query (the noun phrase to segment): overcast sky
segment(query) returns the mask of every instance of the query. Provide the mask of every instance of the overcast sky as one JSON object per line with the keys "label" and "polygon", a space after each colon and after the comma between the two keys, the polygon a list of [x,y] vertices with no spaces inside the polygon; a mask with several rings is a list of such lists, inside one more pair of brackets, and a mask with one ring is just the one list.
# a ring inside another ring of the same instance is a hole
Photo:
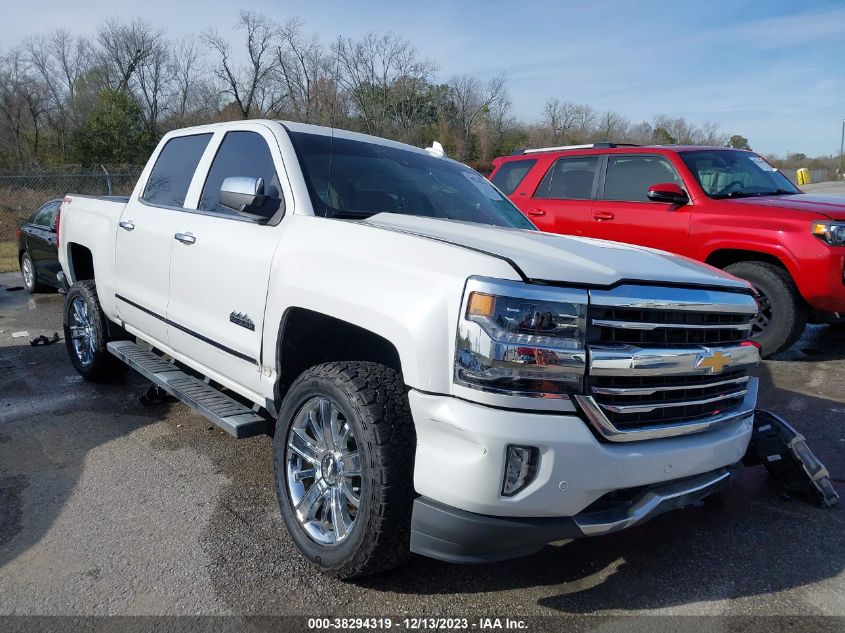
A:
{"label": "overcast sky", "polygon": [[263,12],[281,21],[297,15],[327,43],[339,35],[357,36],[370,31],[394,31],[410,39],[423,55],[439,64],[438,78],[445,81],[451,74],[466,73],[485,78],[503,71],[507,76],[515,116],[538,121],[544,101],[551,96],[592,105],[597,110],[613,109],[636,121],[662,114],[685,117],[693,123],[718,122],[725,133],[748,136],[751,146],[762,153],[802,152],[812,155],[838,153],[842,120],[845,116],[845,2],[804,0],[662,1],[585,1],[523,0],[472,2],[429,0],[424,2],[312,0],[305,2],[259,0],[241,6],[228,0],[71,0],[41,0],[34,2],[6,0],[0,25],[0,50],[8,49],[26,35],[60,27],[92,35],[98,23],[109,16],[126,19],[139,16],[164,29],[173,39],[211,27],[229,34],[240,7]]}

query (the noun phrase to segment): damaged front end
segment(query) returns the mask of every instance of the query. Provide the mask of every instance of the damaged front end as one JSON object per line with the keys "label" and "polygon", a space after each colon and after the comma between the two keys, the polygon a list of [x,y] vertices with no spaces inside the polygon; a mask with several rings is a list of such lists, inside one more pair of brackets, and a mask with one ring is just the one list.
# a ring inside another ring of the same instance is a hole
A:
{"label": "damaged front end", "polygon": [[829,508],[837,504],[839,497],[831,482],[829,472],[808,447],[805,438],[780,416],[765,410],[757,409],[755,413],[753,435],[747,451],[741,462],[746,466],[763,465],[767,470],[787,492],[799,494],[817,501],[822,507]]}

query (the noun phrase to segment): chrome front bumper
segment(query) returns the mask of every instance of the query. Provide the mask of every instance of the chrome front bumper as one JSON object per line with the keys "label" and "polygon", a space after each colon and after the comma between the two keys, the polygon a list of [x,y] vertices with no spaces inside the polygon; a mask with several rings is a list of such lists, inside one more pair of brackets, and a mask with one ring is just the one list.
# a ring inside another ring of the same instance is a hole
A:
{"label": "chrome front bumper", "polygon": [[572,518],[584,536],[595,536],[613,533],[643,522],[665,512],[684,507],[713,493],[727,485],[731,476],[729,471],[725,468],[682,480],[677,480],[649,488],[638,495],[629,505],[592,513],[585,512]]}

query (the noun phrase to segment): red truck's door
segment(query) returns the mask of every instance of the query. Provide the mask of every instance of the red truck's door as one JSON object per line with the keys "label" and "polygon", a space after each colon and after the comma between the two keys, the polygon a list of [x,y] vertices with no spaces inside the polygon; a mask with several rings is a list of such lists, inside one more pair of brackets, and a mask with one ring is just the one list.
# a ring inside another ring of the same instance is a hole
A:
{"label": "red truck's door", "polygon": [[600,156],[574,156],[559,158],[551,164],[531,196],[513,198],[521,209],[541,230],[559,234],[582,235],[587,234],[590,213],[598,180]]}
{"label": "red truck's door", "polygon": [[590,213],[589,225],[586,236],[641,245],[677,253],[685,253],[687,248],[692,204],[676,205],[649,201],[647,190],[654,184],[673,182],[685,188],[683,181],[669,160],[662,156],[654,154],[609,154],[606,158],[603,183]]}

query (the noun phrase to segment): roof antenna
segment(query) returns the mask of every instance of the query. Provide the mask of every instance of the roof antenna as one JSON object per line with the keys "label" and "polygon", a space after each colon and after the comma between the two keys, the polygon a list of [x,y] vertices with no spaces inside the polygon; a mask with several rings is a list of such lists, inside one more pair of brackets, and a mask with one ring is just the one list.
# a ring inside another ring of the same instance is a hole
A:
{"label": "roof antenna", "polygon": [[446,156],[445,151],[441,143],[437,141],[433,141],[431,147],[425,148],[427,152],[436,157],[440,157],[441,158]]}

